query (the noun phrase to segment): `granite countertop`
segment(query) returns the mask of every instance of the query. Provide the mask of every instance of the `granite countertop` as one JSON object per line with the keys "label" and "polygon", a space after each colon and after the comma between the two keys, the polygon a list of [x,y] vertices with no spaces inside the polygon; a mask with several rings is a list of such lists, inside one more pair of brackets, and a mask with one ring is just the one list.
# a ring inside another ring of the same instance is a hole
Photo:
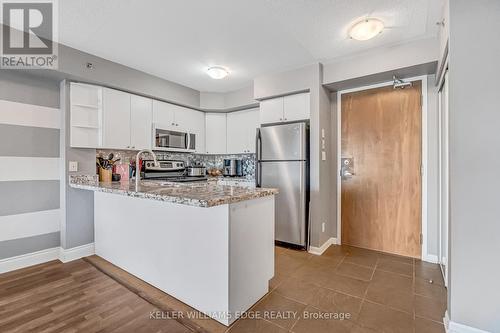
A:
{"label": "granite countertop", "polygon": [[109,182],[110,183],[98,182],[98,175],[70,175],[69,186],[73,188],[117,194],[126,196],[149,199],[167,202],[200,207],[211,207],[219,205],[234,203],[277,194],[279,190],[272,188],[260,188],[245,186],[223,185],[213,181],[205,182],[177,183],[161,181],[143,180],[141,181],[138,189],[135,188],[135,181]]}

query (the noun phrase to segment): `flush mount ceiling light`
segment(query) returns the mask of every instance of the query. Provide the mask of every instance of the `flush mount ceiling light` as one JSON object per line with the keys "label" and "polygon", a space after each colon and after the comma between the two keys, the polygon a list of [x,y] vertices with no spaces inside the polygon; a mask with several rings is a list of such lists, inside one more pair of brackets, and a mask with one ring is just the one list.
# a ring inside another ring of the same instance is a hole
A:
{"label": "flush mount ceiling light", "polygon": [[384,28],[384,24],[381,20],[374,18],[367,18],[358,22],[351,26],[349,30],[349,34],[350,38],[361,41],[369,40],[369,39],[373,38],[382,32]]}
{"label": "flush mount ceiling light", "polygon": [[225,68],[221,66],[212,66],[207,69],[207,73],[211,78],[216,79],[222,79],[229,75],[229,71]]}

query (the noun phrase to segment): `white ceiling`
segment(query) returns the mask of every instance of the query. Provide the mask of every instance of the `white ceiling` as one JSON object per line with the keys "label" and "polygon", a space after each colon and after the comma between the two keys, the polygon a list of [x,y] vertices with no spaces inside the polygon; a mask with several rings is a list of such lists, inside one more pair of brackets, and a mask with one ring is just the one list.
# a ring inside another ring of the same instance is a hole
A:
{"label": "white ceiling", "polygon": [[[442,6],[442,0],[177,0],[59,0],[60,13],[59,30],[61,43],[84,51],[202,91],[223,92],[235,90],[249,85],[253,78],[266,73],[280,71],[319,61],[324,62],[372,48],[435,36]],[[347,38],[347,29],[353,21],[370,16],[382,19],[388,28],[380,35],[370,41],[360,42]],[[222,80],[213,80],[206,75],[205,69],[212,65],[223,65],[230,69],[232,75]]]}

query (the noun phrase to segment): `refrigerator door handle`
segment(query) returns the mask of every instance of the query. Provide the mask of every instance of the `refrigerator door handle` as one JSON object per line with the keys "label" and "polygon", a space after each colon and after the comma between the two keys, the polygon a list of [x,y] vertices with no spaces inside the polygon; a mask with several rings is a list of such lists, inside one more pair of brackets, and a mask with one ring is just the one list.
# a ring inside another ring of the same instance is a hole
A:
{"label": "refrigerator door handle", "polygon": [[262,140],[261,135],[260,128],[256,128],[256,160],[255,175],[256,187],[261,187],[261,170],[260,163],[262,148]]}
{"label": "refrigerator door handle", "polygon": [[307,231],[306,227],[308,226],[307,221],[309,217],[305,215],[306,213],[306,176],[306,166],[304,161],[300,165],[300,177],[299,175],[300,181],[300,214],[304,220],[301,227],[300,233],[300,237],[301,241],[307,246],[308,240],[307,242],[306,235]]}

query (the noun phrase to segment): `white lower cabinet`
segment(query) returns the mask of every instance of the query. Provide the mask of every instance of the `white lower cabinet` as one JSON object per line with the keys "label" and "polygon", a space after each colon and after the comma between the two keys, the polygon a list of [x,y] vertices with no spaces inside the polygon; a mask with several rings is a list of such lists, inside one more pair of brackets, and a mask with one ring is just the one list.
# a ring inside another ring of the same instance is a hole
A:
{"label": "white lower cabinet", "polygon": [[227,132],[226,113],[206,113],[205,117],[206,127],[206,138],[205,142],[206,146],[206,154],[226,154],[227,150],[226,141],[226,130]]}
{"label": "white lower cabinet", "polygon": [[259,126],[259,109],[251,109],[248,110],[233,112],[227,114],[227,153],[231,154],[248,153],[255,153],[255,144],[256,130]]}

